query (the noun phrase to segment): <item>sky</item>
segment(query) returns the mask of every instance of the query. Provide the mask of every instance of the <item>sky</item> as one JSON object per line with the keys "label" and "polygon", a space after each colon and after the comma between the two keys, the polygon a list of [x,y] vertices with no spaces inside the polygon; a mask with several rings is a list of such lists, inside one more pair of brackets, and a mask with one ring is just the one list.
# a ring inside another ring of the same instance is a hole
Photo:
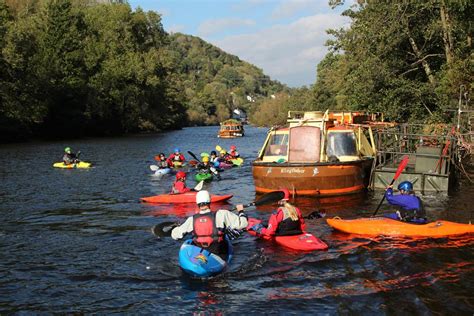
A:
{"label": "sky", "polygon": [[343,8],[331,9],[327,0],[170,0],[127,0],[134,10],[139,7],[146,11],[155,11],[161,14],[164,28],[167,32],[179,32],[197,36],[229,53],[262,69],[265,74],[291,87],[298,87],[314,84],[316,77],[316,66],[321,61],[328,51],[324,44],[330,37],[326,33],[326,29],[345,27],[349,27],[349,19],[340,15]]}

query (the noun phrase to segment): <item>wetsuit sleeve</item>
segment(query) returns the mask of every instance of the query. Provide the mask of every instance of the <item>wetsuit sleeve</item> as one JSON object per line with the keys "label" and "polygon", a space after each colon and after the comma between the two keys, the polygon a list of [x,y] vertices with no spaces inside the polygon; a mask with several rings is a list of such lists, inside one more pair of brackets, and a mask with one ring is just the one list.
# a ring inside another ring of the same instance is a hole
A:
{"label": "wetsuit sleeve", "polygon": [[186,159],[183,154],[180,154],[180,159],[183,163],[184,161],[185,163]]}
{"label": "wetsuit sleeve", "polygon": [[278,228],[279,223],[283,220],[283,213],[280,209],[277,213],[278,214],[272,214],[269,219],[269,222],[267,228],[262,228],[261,233],[263,235],[271,236],[275,235],[276,231]]}
{"label": "wetsuit sleeve", "polygon": [[216,226],[219,228],[224,228],[228,227],[234,229],[245,229],[248,225],[247,217],[243,212],[238,215],[234,213],[227,210],[218,210],[216,214]]}
{"label": "wetsuit sleeve", "polygon": [[420,207],[420,203],[417,197],[413,195],[405,195],[401,194],[397,195],[393,195],[393,190],[390,188],[386,190],[385,196],[388,202],[392,205],[398,206],[405,210],[412,210],[419,209]]}
{"label": "wetsuit sleeve", "polygon": [[179,226],[175,227],[171,232],[171,237],[175,240],[177,240],[183,238],[187,233],[191,233],[193,230],[193,217],[188,217],[188,218],[184,223]]}

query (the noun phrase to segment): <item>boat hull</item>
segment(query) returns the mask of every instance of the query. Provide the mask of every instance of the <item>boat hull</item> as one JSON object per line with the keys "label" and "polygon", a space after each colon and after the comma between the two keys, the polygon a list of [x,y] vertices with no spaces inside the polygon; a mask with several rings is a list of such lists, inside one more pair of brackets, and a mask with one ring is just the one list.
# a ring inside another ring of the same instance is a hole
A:
{"label": "boat hull", "polygon": [[326,219],[328,225],[337,230],[347,233],[366,235],[402,236],[423,237],[442,237],[454,235],[458,235],[470,233],[474,233],[474,225],[468,224],[464,224],[446,221],[441,220],[426,224],[413,224],[382,217],[374,217],[372,218],[364,218],[349,220],[345,220],[338,218]]}
{"label": "boat hull", "polygon": [[368,185],[373,158],[366,158],[358,161],[331,163],[273,163],[255,161],[253,164],[253,176],[257,193],[266,193],[282,188],[286,188],[298,195],[326,195],[324,196],[350,194],[358,192],[365,189]]}

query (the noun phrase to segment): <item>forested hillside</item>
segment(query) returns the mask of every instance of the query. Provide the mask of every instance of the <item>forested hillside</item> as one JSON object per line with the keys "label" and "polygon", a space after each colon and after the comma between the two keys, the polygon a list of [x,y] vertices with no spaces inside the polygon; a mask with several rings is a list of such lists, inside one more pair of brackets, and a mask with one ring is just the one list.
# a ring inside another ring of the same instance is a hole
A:
{"label": "forested hillside", "polygon": [[71,137],[86,135],[110,135],[177,128],[190,124],[213,124],[229,116],[233,107],[238,106],[247,109],[256,100],[285,88],[281,84],[271,81],[261,70],[230,55],[197,38],[180,34],[169,35],[163,28],[160,15],[154,12],[132,11],[129,5],[118,2],[104,4],[86,0],[0,0],[0,141],[13,141],[38,136]]}
{"label": "forested hillside", "polygon": [[[330,51],[318,65],[316,83],[309,89],[295,89],[288,95],[283,94],[279,100],[267,100],[261,104],[253,119],[260,124],[279,124],[285,121],[284,114],[273,118],[270,114],[270,109],[277,108],[282,112],[291,109],[322,110],[330,109],[345,110],[364,110],[384,112],[387,119],[393,121],[431,123],[451,121],[456,113],[452,109],[457,109],[460,94],[468,97],[473,95],[474,81],[474,56],[472,48],[474,5],[473,1],[418,0],[414,1],[381,1],[361,0],[343,13],[353,20],[349,28],[328,31],[334,38],[327,43]],[[343,0],[330,0],[333,7],[342,4]],[[271,116],[273,121],[263,119]]]}

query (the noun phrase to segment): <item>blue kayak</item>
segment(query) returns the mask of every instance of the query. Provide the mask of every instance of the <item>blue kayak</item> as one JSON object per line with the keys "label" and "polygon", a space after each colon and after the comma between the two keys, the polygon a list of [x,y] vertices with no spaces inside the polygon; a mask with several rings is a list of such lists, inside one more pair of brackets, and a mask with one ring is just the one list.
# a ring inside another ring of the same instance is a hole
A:
{"label": "blue kayak", "polygon": [[185,272],[193,276],[202,278],[214,276],[222,272],[230,262],[233,254],[233,250],[231,242],[227,239],[225,240],[228,244],[229,253],[226,260],[222,259],[221,257],[210,252],[202,248],[196,246],[192,244],[192,238],[184,242],[181,247],[179,253],[179,265]]}

